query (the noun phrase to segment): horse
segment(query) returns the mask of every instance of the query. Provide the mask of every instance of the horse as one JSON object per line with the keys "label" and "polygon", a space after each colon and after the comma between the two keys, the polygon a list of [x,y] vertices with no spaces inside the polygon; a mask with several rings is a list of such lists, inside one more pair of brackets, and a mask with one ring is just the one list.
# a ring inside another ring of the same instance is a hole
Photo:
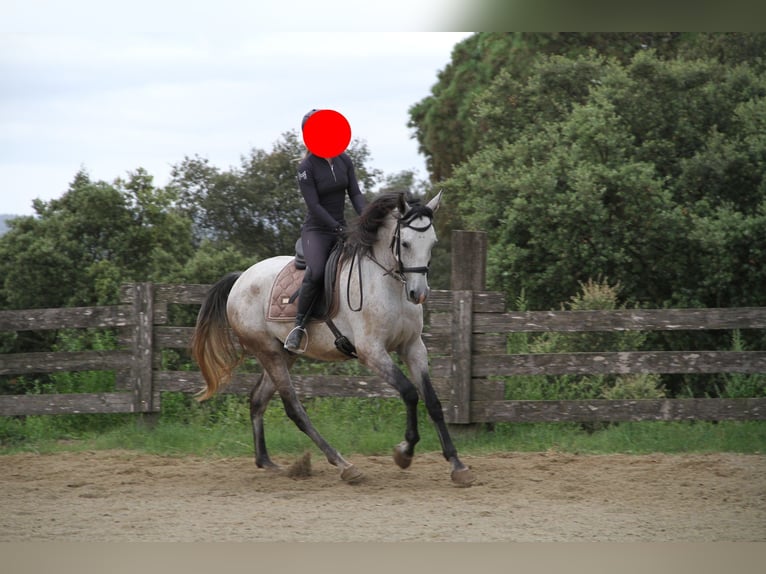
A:
{"label": "horse", "polygon": [[[419,438],[417,408],[419,397],[424,400],[428,414],[436,428],[444,457],[450,464],[452,482],[458,486],[468,486],[475,480],[472,470],[460,460],[446,425],[442,408],[429,376],[427,349],[422,339],[424,303],[429,295],[428,275],[432,249],[437,240],[433,219],[443,197],[441,191],[426,204],[407,202],[403,193],[385,193],[371,201],[352,225],[344,241],[337,284],[346,291],[332,320],[339,331],[352,343],[358,360],[397,390],[406,406],[406,428],[403,441],[394,447],[393,459],[404,470],[411,465]],[[263,417],[270,400],[278,392],[287,415],[320,449],[329,463],[339,469],[341,480],[351,484],[362,480],[363,474],[324,439],[311,422],[291,382],[289,370],[299,356],[284,349],[283,342],[292,327],[291,323],[269,321],[267,317],[271,287],[278,273],[294,259],[290,256],[276,256],[256,263],[243,272],[229,273],[210,288],[200,308],[191,341],[191,350],[207,385],[198,396],[199,401],[208,399],[230,380],[236,367],[248,352],[257,358],[263,370],[249,396],[256,466],[262,469],[279,470],[267,453]],[[304,356],[324,361],[348,361],[349,355],[336,347],[334,335],[325,323],[311,322],[307,327],[308,342]],[[411,379],[397,366],[390,355],[395,352],[404,361]]]}

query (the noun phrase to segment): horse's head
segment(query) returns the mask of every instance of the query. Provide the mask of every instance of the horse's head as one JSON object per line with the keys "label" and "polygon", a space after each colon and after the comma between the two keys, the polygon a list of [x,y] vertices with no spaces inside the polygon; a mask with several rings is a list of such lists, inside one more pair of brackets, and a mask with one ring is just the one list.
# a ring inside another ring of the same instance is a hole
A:
{"label": "horse's head", "polygon": [[423,304],[429,295],[427,276],[431,259],[431,251],[437,239],[433,224],[433,217],[439,206],[442,193],[440,193],[425,205],[418,203],[408,204],[403,193],[383,193],[368,205],[353,226],[345,246],[346,256],[352,259],[359,255],[367,255],[384,271],[386,276],[391,276],[401,281],[404,285],[407,299],[416,304]]}
{"label": "horse's head", "polygon": [[409,206],[402,196],[402,203],[400,207],[390,245],[395,261],[395,271],[404,284],[407,298],[411,303],[420,304],[425,302],[430,292],[427,275],[430,267],[432,249],[437,240],[436,234],[433,224],[433,217],[439,206],[442,193],[441,191],[426,205],[415,204]]}

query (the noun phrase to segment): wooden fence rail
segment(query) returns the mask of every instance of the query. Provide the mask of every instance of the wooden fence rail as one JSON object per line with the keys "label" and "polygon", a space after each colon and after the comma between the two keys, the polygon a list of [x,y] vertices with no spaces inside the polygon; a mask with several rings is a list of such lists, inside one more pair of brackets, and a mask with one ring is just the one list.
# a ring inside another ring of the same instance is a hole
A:
{"label": "wooden fence rail", "polygon": [[[667,373],[766,373],[766,351],[649,351],[507,354],[507,337],[514,333],[766,329],[766,308],[508,312],[503,294],[485,291],[484,280],[486,241],[484,234],[459,231],[453,233],[453,291],[433,291],[427,305],[427,326],[423,338],[430,352],[432,377],[449,423],[501,422],[676,420],[766,420],[766,398],[722,399],[672,399],[561,401],[504,400],[505,378],[526,375]],[[0,396],[0,415],[99,413],[157,413],[160,409],[162,392],[196,393],[204,386],[199,372],[162,370],[163,350],[188,348],[193,327],[168,325],[168,305],[200,305],[210,285],[139,284],[123,286],[120,306],[0,311],[0,332],[70,329],[119,329],[121,348],[111,351],[48,352],[0,355],[0,376],[77,371],[114,371],[117,385],[114,392]],[[301,376],[293,377],[298,393],[303,397],[327,396],[348,397],[398,397],[395,391],[376,376]],[[243,394],[249,392],[259,374],[245,372],[237,374],[225,392]],[[473,261],[469,267],[460,261]]]}
{"label": "wooden fence rail", "polygon": [[[507,354],[507,335],[516,333],[574,332],[674,331],[766,329],[766,308],[694,309],[656,309],[505,312],[505,303],[499,294],[483,292],[452,292],[452,298],[436,296],[431,308],[428,337],[436,344],[433,349],[452,348],[453,357],[433,357],[431,370],[436,377],[448,377],[455,372],[455,340],[463,340],[470,334],[472,345],[470,354],[464,352],[460,371],[470,372],[470,376],[451,377],[445,391],[458,400],[452,402],[447,412],[453,422],[465,423],[488,422],[617,421],[652,420],[766,420],[766,398],[726,399],[663,399],[550,401],[504,400],[504,377],[539,375],[589,375],[654,373],[659,374],[766,373],[766,351],[646,351]],[[459,320],[459,306],[472,309],[471,316]]]}

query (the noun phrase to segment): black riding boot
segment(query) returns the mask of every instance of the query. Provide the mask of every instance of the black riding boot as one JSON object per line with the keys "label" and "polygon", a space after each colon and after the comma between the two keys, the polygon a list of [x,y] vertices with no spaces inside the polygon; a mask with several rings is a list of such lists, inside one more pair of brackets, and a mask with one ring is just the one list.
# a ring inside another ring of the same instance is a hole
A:
{"label": "black riding boot", "polygon": [[305,314],[297,314],[294,328],[290,332],[287,337],[284,344],[284,349],[297,354],[305,353],[305,349],[301,349],[301,345],[304,335],[306,334],[305,325],[307,319]]}
{"label": "black riding boot", "polygon": [[303,338],[306,333],[305,325],[311,315],[319,290],[314,282],[305,280],[302,284],[298,302],[298,308],[296,316],[295,325],[288,335],[285,341],[284,348],[292,353],[301,354],[305,352],[306,348],[301,346]]}

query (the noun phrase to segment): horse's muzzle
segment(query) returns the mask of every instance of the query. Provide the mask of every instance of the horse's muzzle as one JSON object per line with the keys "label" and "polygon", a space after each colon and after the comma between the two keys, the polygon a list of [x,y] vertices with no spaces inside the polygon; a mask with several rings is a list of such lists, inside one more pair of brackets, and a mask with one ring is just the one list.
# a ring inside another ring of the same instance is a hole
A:
{"label": "horse's muzzle", "polygon": [[427,299],[431,290],[427,288],[424,290],[418,290],[412,289],[408,290],[407,296],[409,301],[414,304],[418,305],[422,305]]}

